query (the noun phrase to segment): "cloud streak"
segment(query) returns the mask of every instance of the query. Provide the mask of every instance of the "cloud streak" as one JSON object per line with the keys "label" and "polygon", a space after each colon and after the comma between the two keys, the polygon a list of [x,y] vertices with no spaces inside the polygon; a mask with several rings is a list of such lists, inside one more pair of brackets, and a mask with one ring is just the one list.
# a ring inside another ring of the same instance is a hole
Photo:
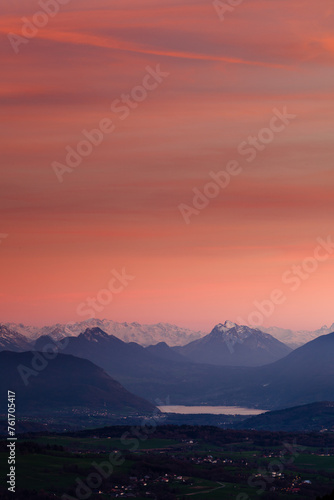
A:
{"label": "cloud streak", "polygon": [[[1,130],[3,191],[0,201],[2,232],[11,235],[1,246],[0,314],[9,321],[44,322],[73,320],[73,303],[85,290],[85,296],[100,289],[110,268],[128,267],[136,276],[133,290],[121,298],[116,310],[110,305],[104,315],[119,321],[167,321],[208,330],[227,316],[233,319],[248,311],[253,297],[266,296],[284,270],[305,255],[318,236],[332,232],[333,152],[332,127],[334,109],[332,84],[334,67],[333,0],[324,0],[322,6],[302,0],[251,0],[242,4],[221,24],[210,2],[169,0],[163,6],[156,0],[125,0],[121,5],[104,0],[71,0],[16,56],[8,42],[1,45],[3,69],[0,99],[5,114]],[[229,160],[239,158],[237,146],[267,125],[273,109],[286,107],[299,118],[249,165],[243,162],[243,173],[230,184],[190,226],[185,228],[176,205],[188,201],[193,188],[206,184],[210,170],[221,171]],[[303,301],[298,295],[270,321],[297,328],[320,327],[319,322],[333,322],[331,296],[332,259],[324,272],[311,279],[303,291]],[[83,129],[93,129],[105,116],[115,121],[117,128],[60,186],[50,168],[52,161],[63,161],[66,144],[77,145]],[[171,76],[123,121],[110,105],[141,83],[147,66],[158,65]],[[0,24],[4,40],[9,30],[20,34],[23,16],[31,19],[39,5],[25,0],[5,4]],[[314,306],[314,296],[323,301]],[[317,307],[323,315],[317,318]]]}

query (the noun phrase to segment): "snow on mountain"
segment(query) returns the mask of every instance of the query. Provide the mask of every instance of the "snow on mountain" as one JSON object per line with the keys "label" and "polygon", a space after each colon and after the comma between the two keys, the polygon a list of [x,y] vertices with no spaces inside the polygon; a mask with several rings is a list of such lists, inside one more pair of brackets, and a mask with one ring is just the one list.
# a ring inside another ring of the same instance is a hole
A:
{"label": "snow on mountain", "polygon": [[277,327],[260,327],[261,331],[268,333],[277,339],[293,348],[299,347],[322,335],[326,335],[330,333],[334,332],[334,323],[330,326],[324,325],[319,329],[314,331],[306,330],[300,330],[294,331],[290,329],[286,329]]}
{"label": "snow on mountain", "polygon": [[230,349],[237,343],[242,344],[248,337],[254,333],[254,329],[242,325],[238,325],[230,321],[225,321],[225,323],[216,325],[210,334],[210,340],[213,338],[219,338],[223,340]]}
{"label": "snow on mountain", "polygon": [[238,325],[232,321],[226,320],[223,324],[219,323],[221,324],[216,325],[215,329],[219,330],[217,331],[225,332],[229,330],[234,327],[237,327]]}
{"label": "snow on mountain", "polygon": [[27,350],[33,348],[29,341],[25,336],[21,334],[16,331],[9,328],[5,325],[0,325],[0,350],[5,350],[16,351]]}
{"label": "snow on mountain", "polygon": [[272,336],[257,329],[242,325],[238,325],[229,321],[225,321],[225,323],[216,325],[209,334],[184,346],[175,348],[176,352],[190,359],[195,362],[221,365],[248,366],[260,366],[277,360],[285,356],[291,352],[290,348]]}
{"label": "snow on mountain", "polygon": [[[46,334],[57,341],[65,336],[77,336],[88,328],[98,327],[107,333],[113,335],[126,342],[135,342],[145,347],[163,342],[170,346],[183,346],[193,341],[204,337],[207,333],[200,331],[195,331],[166,323],[162,323],[147,325],[135,322],[129,323],[126,322],[122,323],[104,319],[100,320],[94,318],[75,323],[63,324],[59,323],[43,327],[29,326],[21,324],[9,323],[3,323],[8,329],[24,336],[30,340],[34,340]],[[259,327],[259,330],[272,336],[292,348],[298,347],[322,335],[334,332],[334,323],[330,326],[325,325],[315,331],[303,330],[296,331],[277,327]],[[241,326],[233,322],[228,320],[218,326],[221,332],[227,332],[232,328]],[[243,334],[237,329],[237,334],[241,336],[239,341]]]}
{"label": "snow on mountain", "polygon": [[35,340],[42,336],[48,336],[56,340],[68,336],[78,336],[88,328],[100,328],[105,332],[118,338],[126,342],[135,342],[145,347],[154,344],[161,342],[165,342],[168,346],[184,345],[199,338],[203,337],[206,333],[199,331],[195,331],[166,323],[162,323],[147,325],[142,325],[136,322],[128,323],[127,322],[121,323],[110,320],[92,318],[78,323],[56,324],[39,328],[30,326],[18,325],[11,323],[5,325],[24,335],[30,339]]}
{"label": "snow on mountain", "polygon": [[20,334],[28,338],[29,339],[33,340],[37,338],[41,335],[40,330],[40,328],[35,326],[25,325],[21,323],[20,324],[14,323],[3,323],[3,326],[7,327],[7,328]]}

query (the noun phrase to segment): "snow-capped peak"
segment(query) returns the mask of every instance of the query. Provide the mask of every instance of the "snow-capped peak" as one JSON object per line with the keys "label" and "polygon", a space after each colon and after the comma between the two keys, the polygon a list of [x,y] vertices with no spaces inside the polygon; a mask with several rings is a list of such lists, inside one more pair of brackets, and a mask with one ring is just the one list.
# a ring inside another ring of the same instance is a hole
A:
{"label": "snow-capped peak", "polygon": [[221,332],[225,332],[235,327],[238,327],[238,325],[232,321],[226,320],[223,324],[221,323],[215,326],[214,330],[217,330]]}
{"label": "snow-capped peak", "polygon": [[[230,346],[232,346],[237,343],[243,343],[245,339],[252,335],[256,334],[256,332],[260,333],[259,330],[253,329],[246,326],[236,324],[230,321],[225,321],[225,323],[216,325],[209,336],[217,336],[225,342]],[[264,334],[261,332],[262,336]]]}
{"label": "snow-capped peak", "polygon": [[82,337],[83,337],[89,340],[98,341],[98,339],[104,339],[109,338],[109,335],[98,327],[94,327],[92,328],[88,328],[79,336]]}
{"label": "snow-capped peak", "polygon": [[223,325],[223,327],[228,328],[226,329],[231,329],[231,328],[239,326],[237,324],[229,320],[226,320]]}

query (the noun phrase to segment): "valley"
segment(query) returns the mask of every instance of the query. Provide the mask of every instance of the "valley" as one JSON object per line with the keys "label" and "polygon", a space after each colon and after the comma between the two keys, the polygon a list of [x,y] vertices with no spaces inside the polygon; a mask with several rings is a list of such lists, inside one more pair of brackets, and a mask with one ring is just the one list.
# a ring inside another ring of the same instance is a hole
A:
{"label": "valley", "polygon": [[[200,500],[214,499],[229,500],[255,500],[260,495],[265,500],[287,500],[291,498],[304,498],[315,499],[332,491],[334,478],[334,434],[309,434],[222,430],[214,427],[172,426],[163,425],[155,427],[142,425],[134,427],[124,426],[108,427],[61,435],[19,435],[17,470],[21,471],[16,498],[60,499],[65,500],[76,498],[107,499],[120,497],[141,499],[148,498],[163,500],[183,500],[194,497]],[[0,441],[0,459],[6,454],[5,441]],[[2,482],[1,498],[8,499]],[[0,471],[2,478],[4,471],[2,464]],[[40,493],[34,497],[36,488]]]}

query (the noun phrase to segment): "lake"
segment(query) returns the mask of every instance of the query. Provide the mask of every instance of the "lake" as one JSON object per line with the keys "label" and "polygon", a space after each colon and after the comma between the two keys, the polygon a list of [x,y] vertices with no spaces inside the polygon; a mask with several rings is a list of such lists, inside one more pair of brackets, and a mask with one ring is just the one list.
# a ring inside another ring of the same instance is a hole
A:
{"label": "lake", "polygon": [[230,415],[257,415],[265,413],[268,410],[252,409],[243,407],[229,406],[195,406],[170,405],[166,406],[158,406],[159,410],[164,413],[191,414],[212,414],[217,415],[221,414]]}

